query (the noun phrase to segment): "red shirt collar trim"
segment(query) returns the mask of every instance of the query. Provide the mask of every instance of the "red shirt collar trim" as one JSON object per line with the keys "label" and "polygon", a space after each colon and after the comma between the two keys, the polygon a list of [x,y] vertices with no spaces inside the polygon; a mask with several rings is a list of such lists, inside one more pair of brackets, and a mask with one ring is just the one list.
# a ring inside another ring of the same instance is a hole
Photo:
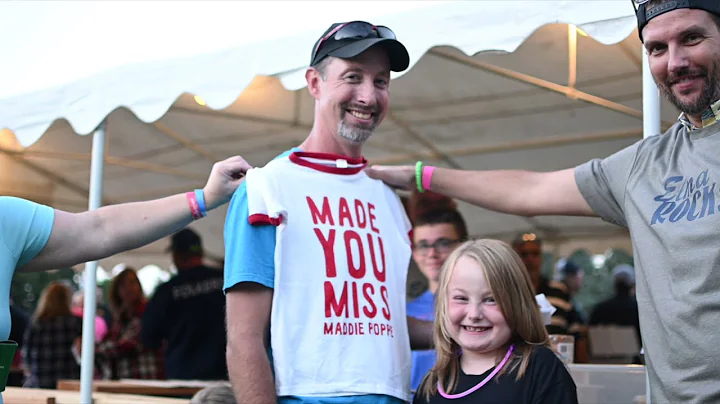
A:
{"label": "red shirt collar trim", "polygon": [[[338,154],[311,152],[298,152],[290,153],[289,160],[293,163],[319,171],[332,174],[349,175],[356,174],[363,170],[367,165],[367,161],[364,157],[356,158],[352,158]],[[338,160],[343,160],[347,162],[348,167],[339,167],[334,163]],[[312,161],[314,160],[322,160],[320,161]]]}

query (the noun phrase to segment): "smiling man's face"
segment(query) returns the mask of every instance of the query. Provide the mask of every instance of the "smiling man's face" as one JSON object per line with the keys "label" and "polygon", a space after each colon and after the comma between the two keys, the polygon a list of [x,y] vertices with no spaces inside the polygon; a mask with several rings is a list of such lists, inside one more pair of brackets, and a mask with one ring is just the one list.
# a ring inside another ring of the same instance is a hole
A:
{"label": "smiling man's face", "polygon": [[650,20],[643,30],[644,45],[648,54],[651,71],[655,82],[668,100],[684,113],[696,118],[702,114],[709,106],[720,98],[720,32],[713,15],[703,10],[691,9],[678,9],[660,15]]}
{"label": "smiling man's face", "polygon": [[328,128],[336,126],[338,136],[351,143],[361,143],[369,139],[377,127],[386,116],[389,100],[390,64],[386,51],[381,47],[373,47],[352,59],[345,59],[333,58],[327,65],[325,69],[325,80],[320,84],[321,90],[321,95],[318,101],[318,105]]}

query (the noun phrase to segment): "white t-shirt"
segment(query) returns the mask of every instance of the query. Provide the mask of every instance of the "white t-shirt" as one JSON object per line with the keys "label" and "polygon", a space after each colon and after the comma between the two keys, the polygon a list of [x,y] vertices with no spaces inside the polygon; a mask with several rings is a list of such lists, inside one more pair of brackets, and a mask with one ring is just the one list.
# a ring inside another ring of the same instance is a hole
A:
{"label": "white t-shirt", "polygon": [[362,171],[366,161],[328,154],[296,152],[274,160],[264,167],[248,172],[246,180],[250,224],[277,226],[276,236],[274,293],[271,315],[271,347],[278,396],[334,396],[368,394],[388,395],[409,401],[411,360],[406,318],[405,284],[411,252],[409,234],[411,226],[398,196],[380,181],[371,179]]}

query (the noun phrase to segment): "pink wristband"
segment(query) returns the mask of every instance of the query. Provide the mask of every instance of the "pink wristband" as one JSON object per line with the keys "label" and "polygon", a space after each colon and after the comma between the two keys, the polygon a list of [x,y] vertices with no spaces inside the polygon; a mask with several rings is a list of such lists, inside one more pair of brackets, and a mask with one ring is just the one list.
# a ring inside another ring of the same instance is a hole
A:
{"label": "pink wristband", "polygon": [[425,166],[423,167],[422,176],[422,187],[426,190],[430,190],[431,181],[433,173],[436,167],[432,166]]}
{"label": "pink wristband", "polygon": [[187,192],[186,195],[187,199],[192,215],[193,219],[196,220],[200,219],[204,217],[202,213],[194,192]]}

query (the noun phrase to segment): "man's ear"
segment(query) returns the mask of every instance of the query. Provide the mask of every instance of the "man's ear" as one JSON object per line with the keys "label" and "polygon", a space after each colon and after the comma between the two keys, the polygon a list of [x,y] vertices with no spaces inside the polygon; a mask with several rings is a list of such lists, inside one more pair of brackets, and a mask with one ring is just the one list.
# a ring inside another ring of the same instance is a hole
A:
{"label": "man's ear", "polygon": [[309,67],[306,71],[305,78],[306,78],[307,86],[308,90],[313,98],[317,100],[320,98],[320,86],[322,79],[320,72],[313,67]]}

